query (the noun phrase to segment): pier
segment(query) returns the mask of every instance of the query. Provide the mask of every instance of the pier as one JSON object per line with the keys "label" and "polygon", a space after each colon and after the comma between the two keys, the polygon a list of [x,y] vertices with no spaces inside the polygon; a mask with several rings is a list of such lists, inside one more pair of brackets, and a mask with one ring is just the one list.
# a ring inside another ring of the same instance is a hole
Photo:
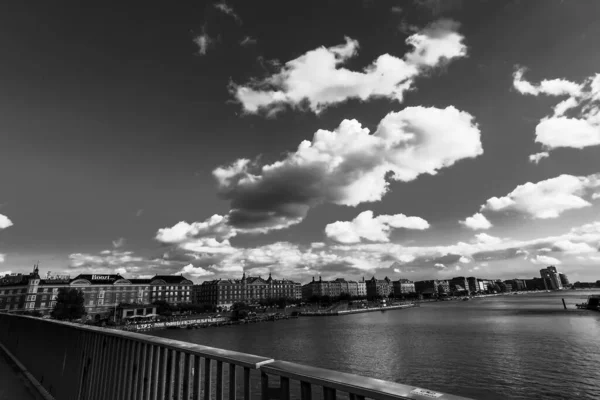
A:
{"label": "pier", "polygon": [[352,400],[380,400],[413,399],[465,400],[465,398],[413,386],[272,359],[260,356],[134,333],[30,317],[1,313],[0,318],[0,343],[3,351],[22,365],[23,373],[52,398],[59,400],[82,400],[109,399],[124,400],[197,399],[210,400],[239,399],[281,400],[322,398],[326,400],[336,400],[338,396]]}

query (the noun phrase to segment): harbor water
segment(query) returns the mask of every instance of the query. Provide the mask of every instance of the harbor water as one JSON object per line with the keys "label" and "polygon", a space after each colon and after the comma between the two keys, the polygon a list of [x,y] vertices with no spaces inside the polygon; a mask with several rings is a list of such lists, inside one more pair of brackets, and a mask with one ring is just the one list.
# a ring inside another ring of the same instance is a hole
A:
{"label": "harbor water", "polygon": [[[559,292],[500,296],[474,299],[470,301],[450,301],[426,303],[417,308],[327,317],[306,317],[282,321],[192,330],[169,330],[155,331],[150,334],[190,342],[383,379],[477,399],[600,399],[600,312],[575,309],[575,304],[585,302],[589,294],[599,294],[600,291],[563,291]],[[562,297],[569,309],[563,310]]]}

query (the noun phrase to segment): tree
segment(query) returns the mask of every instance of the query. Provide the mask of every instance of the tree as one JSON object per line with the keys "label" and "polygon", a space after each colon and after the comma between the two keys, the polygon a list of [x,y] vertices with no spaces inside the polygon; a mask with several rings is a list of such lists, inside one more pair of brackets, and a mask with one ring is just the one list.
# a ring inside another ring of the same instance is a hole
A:
{"label": "tree", "polygon": [[61,320],[68,320],[70,321],[79,319],[87,314],[85,309],[84,302],[85,301],[83,292],[75,289],[60,288],[57,297],[55,306],[51,314],[53,318]]}

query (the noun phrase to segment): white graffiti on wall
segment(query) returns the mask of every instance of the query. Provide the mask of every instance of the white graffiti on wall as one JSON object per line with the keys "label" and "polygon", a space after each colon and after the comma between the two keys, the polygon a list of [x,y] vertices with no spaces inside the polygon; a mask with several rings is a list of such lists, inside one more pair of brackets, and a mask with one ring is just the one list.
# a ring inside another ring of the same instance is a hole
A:
{"label": "white graffiti on wall", "polygon": [[207,318],[203,319],[181,320],[176,321],[162,322],[158,322],[141,324],[131,325],[127,327],[127,330],[141,330],[163,328],[177,326],[183,326],[200,324],[204,324],[225,322],[229,319],[225,318]]}

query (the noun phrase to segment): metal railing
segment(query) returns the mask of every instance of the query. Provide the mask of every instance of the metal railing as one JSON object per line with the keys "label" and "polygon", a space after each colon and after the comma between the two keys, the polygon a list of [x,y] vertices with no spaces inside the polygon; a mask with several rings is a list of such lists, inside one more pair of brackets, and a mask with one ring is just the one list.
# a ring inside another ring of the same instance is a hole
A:
{"label": "metal railing", "polygon": [[[460,400],[464,398],[391,382],[302,365],[248,354],[146,335],[23,316],[0,314],[0,344],[16,358],[56,400],[135,399],[153,400],[172,399],[235,400],[239,397],[244,399],[281,400],[322,398],[326,400],[335,400],[337,396],[357,400],[368,398],[378,400],[419,399],[436,398],[442,400]],[[270,377],[279,377],[279,387],[270,387]],[[322,391],[314,391],[315,387],[322,387]],[[238,371],[243,374],[238,382]]]}

